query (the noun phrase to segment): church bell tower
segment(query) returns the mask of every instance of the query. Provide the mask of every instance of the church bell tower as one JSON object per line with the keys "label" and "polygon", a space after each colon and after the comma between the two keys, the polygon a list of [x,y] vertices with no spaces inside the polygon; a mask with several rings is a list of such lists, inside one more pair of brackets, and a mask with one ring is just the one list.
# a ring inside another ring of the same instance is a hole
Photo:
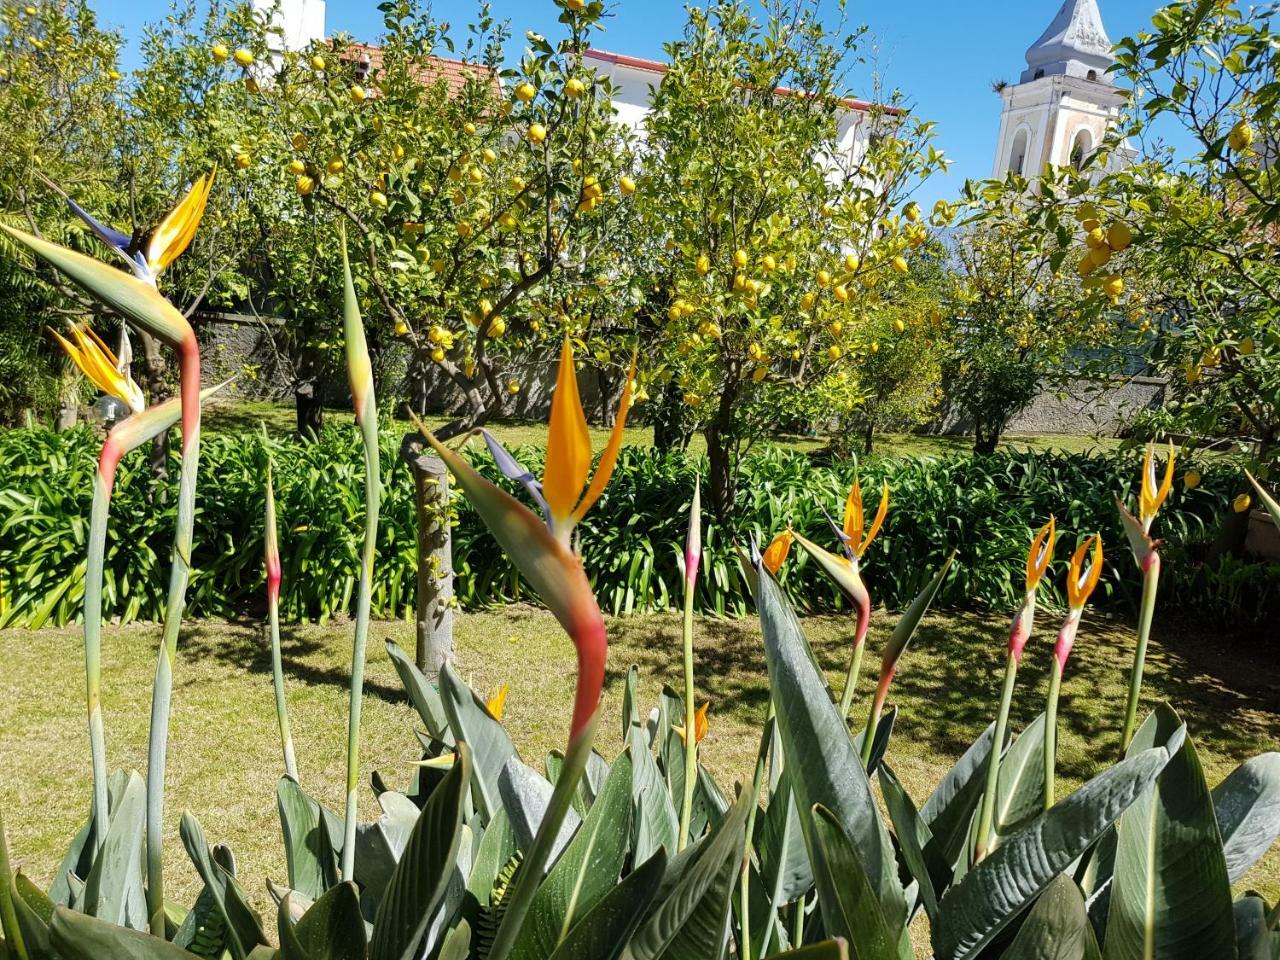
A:
{"label": "church bell tower", "polygon": [[992,176],[1003,179],[1010,171],[1031,179],[1038,176],[1050,166],[1081,166],[1098,149],[1127,98],[1128,92],[1114,85],[1108,73],[1115,61],[1096,0],[1066,0],[1045,32],[1026,52],[1026,67],[1017,84],[1007,84],[998,89],[1004,104]]}

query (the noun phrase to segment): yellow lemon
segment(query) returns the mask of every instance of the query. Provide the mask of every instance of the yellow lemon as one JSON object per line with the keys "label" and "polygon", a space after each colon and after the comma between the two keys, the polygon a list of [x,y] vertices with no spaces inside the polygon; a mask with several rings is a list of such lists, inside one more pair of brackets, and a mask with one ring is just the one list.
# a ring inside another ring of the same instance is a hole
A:
{"label": "yellow lemon", "polygon": [[907,261],[901,256],[895,256],[892,261],[892,266],[895,271],[900,274],[904,274],[908,272],[909,268]]}
{"label": "yellow lemon", "polygon": [[313,70],[320,72],[324,71],[327,65],[324,57],[318,54],[312,56],[310,60],[310,64]]}
{"label": "yellow lemon", "polygon": [[1118,275],[1112,275],[1106,279],[1103,288],[1107,295],[1114,299],[1120,297],[1123,293],[1125,289],[1125,283],[1122,277]]}
{"label": "yellow lemon", "polygon": [[353,85],[350,90],[350,98],[356,103],[361,103],[367,98],[367,93],[363,87],[359,85]]}
{"label": "yellow lemon", "polygon": [[745,268],[748,262],[748,253],[743,249],[740,248],[735,251],[733,259],[735,267],[739,269]]}
{"label": "yellow lemon", "polygon": [[904,215],[909,222],[914,223],[920,220],[921,212],[919,204],[913,201],[907,204],[904,210]]}
{"label": "yellow lemon", "polygon": [[1100,226],[1089,231],[1086,237],[1086,244],[1091,250],[1100,248],[1106,244],[1106,237]]}
{"label": "yellow lemon", "polygon": [[230,52],[226,46],[222,44],[216,44],[211,49],[211,55],[215,62],[221,63],[226,61],[230,55]]}
{"label": "yellow lemon", "polygon": [[1089,258],[1095,267],[1105,266],[1110,261],[1112,254],[1110,247],[1104,245],[1091,250],[1089,254]]}
{"label": "yellow lemon", "polygon": [[527,135],[530,142],[537,144],[543,143],[547,136],[547,129],[541,123],[534,123],[529,127]]}
{"label": "yellow lemon", "polygon": [[696,393],[690,392],[686,392],[683,396],[684,403],[691,407],[698,407],[702,402],[701,396]]}
{"label": "yellow lemon", "polygon": [[771,255],[767,255],[761,259],[761,268],[767,273],[771,273],[775,271],[777,267],[776,259]]}
{"label": "yellow lemon", "polygon": [[1195,470],[1190,470],[1185,473],[1183,481],[1184,487],[1188,490],[1193,490],[1199,487],[1201,483],[1201,474]]}
{"label": "yellow lemon", "polygon": [[406,322],[399,318],[395,323],[394,327],[394,331],[397,336],[406,336],[409,332],[409,328]]}
{"label": "yellow lemon", "polygon": [[585,91],[585,86],[580,79],[574,77],[566,81],[564,85],[564,91],[565,95],[571,98],[576,98],[582,95]]}
{"label": "yellow lemon", "polygon": [[709,272],[711,264],[709,256],[705,253],[698,256],[695,266],[696,270],[699,275],[705,275]]}
{"label": "yellow lemon", "polygon": [[849,292],[848,287],[844,284],[839,284],[834,288],[833,293],[837,301],[843,303],[849,301]]}
{"label": "yellow lemon", "polygon": [[1107,234],[1107,243],[1112,250],[1118,252],[1125,250],[1132,242],[1132,231],[1128,224],[1121,222],[1117,222],[1110,227]]}
{"label": "yellow lemon", "polygon": [[565,6],[570,11],[574,13],[581,13],[585,6],[584,0],[566,0]]}
{"label": "yellow lemon", "polygon": [[893,322],[893,327],[896,333],[901,334],[905,333],[906,326],[904,321],[900,319],[895,319]]}
{"label": "yellow lemon", "polygon": [[841,348],[836,345],[831,345],[827,351],[827,356],[829,360],[834,361],[838,360],[842,354]]}
{"label": "yellow lemon", "polygon": [[243,48],[238,48],[234,54],[234,59],[237,64],[242,67],[249,67],[254,61],[254,56],[250,50]]}
{"label": "yellow lemon", "polygon": [[489,324],[487,330],[487,336],[496,338],[502,336],[506,329],[505,320],[501,317],[495,317]]}
{"label": "yellow lemon", "polygon": [[314,181],[310,176],[300,175],[295,179],[295,189],[298,194],[304,196],[308,195],[313,191],[314,185]]}
{"label": "yellow lemon", "polygon": [[536,97],[537,91],[531,82],[526,81],[517,85],[514,92],[516,99],[524,103],[528,103]]}
{"label": "yellow lemon", "polygon": [[290,172],[296,175],[300,175],[304,173],[306,168],[305,163],[297,158],[288,163],[287,168]]}
{"label": "yellow lemon", "polygon": [[252,160],[249,154],[243,152],[235,154],[234,163],[238,169],[246,169],[251,165]]}
{"label": "yellow lemon", "polygon": [[327,164],[326,168],[328,173],[332,175],[340,174],[345,169],[345,162],[339,158],[332,158]]}
{"label": "yellow lemon", "polygon": [[635,193],[636,189],[636,183],[630,176],[624,175],[619,179],[619,190],[625,195],[631,195]]}
{"label": "yellow lemon", "polygon": [[829,285],[831,281],[831,274],[825,270],[819,270],[816,276],[816,281],[820,287],[825,287]]}
{"label": "yellow lemon", "polygon": [[387,207],[387,197],[382,192],[374,190],[370,193],[369,198],[370,204],[376,207],[383,208]]}
{"label": "yellow lemon", "polygon": [[306,150],[308,146],[308,138],[302,132],[297,132],[292,135],[291,140],[291,144],[294,150],[301,152]]}
{"label": "yellow lemon", "polygon": [[845,270],[851,273],[857,271],[860,265],[859,258],[853,254],[848,254],[844,259]]}
{"label": "yellow lemon", "polygon": [[1230,131],[1228,141],[1231,148],[1237,152],[1246,150],[1254,144],[1255,136],[1254,129],[1248,121],[1241,119]]}
{"label": "yellow lemon", "polygon": [[444,361],[446,354],[445,350],[441,347],[437,346],[431,352],[431,357],[433,361],[440,363]]}
{"label": "yellow lemon", "polygon": [[1252,499],[1250,495],[1246,494],[1241,494],[1233,500],[1233,508],[1236,513],[1245,513],[1252,507]]}
{"label": "yellow lemon", "polygon": [[878,353],[880,348],[878,342],[873,341],[869,345],[869,349],[872,354]]}
{"label": "yellow lemon", "polygon": [[515,395],[519,393],[521,389],[520,383],[514,379],[507,382],[507,390],[510,395]]}

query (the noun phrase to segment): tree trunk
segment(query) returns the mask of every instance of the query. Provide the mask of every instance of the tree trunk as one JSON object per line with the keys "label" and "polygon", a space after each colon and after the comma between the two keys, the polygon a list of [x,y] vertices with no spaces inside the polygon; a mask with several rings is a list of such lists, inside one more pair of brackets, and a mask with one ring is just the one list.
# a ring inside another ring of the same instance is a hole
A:
{"label": "tree trunk", "polygon": [[1000,430],[993,427],[984,431],[983,426],[979,422],[975,427],[975,437],[974,452],[978,455],[990,455],[996,452],[1000,437]]}
{"label": "tree trunk", "polygon": [[79,401],[79,376],[74,374],[73,368],[69,365],[62,375],[59,390],[59,407],[55,422],[55,429],[61,433],[74,427],[78,421]]}
{"label": "tree trunk", "polygon": [[[1210,558],[1215,560],[1223,556],[1228,555],[1238,558],[1244,555],[1251,519],[1251,510],[1237,513],[1233,507],[1226,513],[1217,536],[1210,547],[1209,554]],[[1255,447],[1255,456],[1259,464],[1266,463],[1271,451],[1274,447],[1274,439],[1265,435]],[[1237,494],[1247,494],[1252,498],[1256,493],[1248,482],[1243,482],[1237,490]]]}
{"label": "tree trunk", "polygon": [[436,456],[416,456],[409,459],[415,480],[418,564],[415,621],[416,646],[415,663],[429,678],[437,676],[445,663],[453,657],[453,573],[451,561],[451,529],[449,521],[449,477],[444,462]]}
{"label": "tree trunk", "polygon": [[737,392],[737,383],[729,380],[723,388],[715,416],[706,426],[703,432],[707,443],[709,500],[713,515],[723,530],[731,536],[735,525],[737,477],[734,450],[733,410]]}
{"label": "tree trunk", "polygon": [[692,432],[686,425],[683,398],[677,386],[669,380],[664,386],[660,395],[652,407],[653,445],[656,452],[662,454],[687,448]]}
{"label": "tree trunk", "polygon": [[869,418],[864,427],[864,455],[869,456],[873,453],[874,437],[874,424]]}
{"label": "tree trunk", "polygon": [[314,440],[319,436],[323,423],[323,403],[320,394],[320,375],[322,362],[314,348],[304,347],[299,357],[294,388],[296,427],[299,437],[305,440]]}

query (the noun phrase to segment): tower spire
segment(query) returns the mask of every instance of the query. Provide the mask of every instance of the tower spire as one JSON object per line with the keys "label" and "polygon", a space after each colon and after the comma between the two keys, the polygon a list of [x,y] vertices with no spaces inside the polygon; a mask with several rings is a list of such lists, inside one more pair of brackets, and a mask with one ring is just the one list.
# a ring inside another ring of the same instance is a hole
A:
{"label": "tower spire", "polygon": [[1098,5],[1097,0],[1065,0],[1055,18],[1042,35],[1026,52],[1027,70],[1021,75],[1021,82],[1025,83],[1045,76],[1062,75],[1094,80],[1105,80],[1106,71],[1116,62],[1111,52],[1112,44],[1107,34]]}

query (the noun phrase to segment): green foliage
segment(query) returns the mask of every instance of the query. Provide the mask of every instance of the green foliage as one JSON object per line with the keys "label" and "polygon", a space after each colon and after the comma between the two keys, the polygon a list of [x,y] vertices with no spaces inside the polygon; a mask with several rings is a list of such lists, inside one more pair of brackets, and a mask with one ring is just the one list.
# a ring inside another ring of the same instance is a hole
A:
{"label": "green foliage", "polygon": [[[816,466],[799,453],[766,447],[744,459],[739,521],[763,543],[788,524],[820,544],[831,540],[821,508],[838,515],[857,469],[865,490],[888,480],[893,500],[884,531],[864,559],[863,572],[876,602],[903,608],[924,585],[923,572],[905,558],[940,566],[952,543],[958,546],[957,561],[937,600],[940,605],[1015,606],[1021,595],[1018,579],[1031,533],[1051,514],[1071,536],[1100,531],[1113,550],[1096,602],[1134,603],[1140,581],[1137,570],[1119,549],[1124,533],[1109,503],[1112,495],[1127,496],[1138,468],[1134,457],[1020,453]],[[61,435],[42,430],[0,432],[0,502],[9,515],[0,547],[7,623],[65,623],[78,617],[83,593],[81,554],[86,533],[96,440],[84,429]],[[348,430],[325,429],[318,443],[273,442],[283,570],[281,615],[288,620],[325,620],[352,609],[359,565],[363,469],[357,437]],[[678,605],[687,507],[701,462],[696,458],[625,447],[614,480],[581,526],[583,558],[603,608],[618,615]],[[238,438],[214,437],[205,441],[190,606],[196,616],[230,616],[264,609],[262,449]],[[1202,483],[1193,491],[1178,487],[1158,524],[1171,544],[1169,574],[1188,585],[1186,601],[1241,617],[1274,604],[1275,575],[1258,565],[1206,566],[1192,560],[1227,507],[1238,475],[1228,463],[1209,460],[1201,465]],[[125,459],[118,476],[107,543],[104,606],[108,617],[154,619],[162,614],[165,595],[161,572],[173,508],[156,508],[145,452]],[[390,432],[381,436],[384,494],[372,604],[379,617],[406,617],[413,608],[416,562],[412,480]],[[472,509],[459,499],[453,531],[457,598],[468,608],[531,597]],[[749,608],[734,546],[713,520],[704,534],[704,570],[696,601],[703,610],[743,615]],[[783,573],[783,583],[799,608],[810,613],[842,607],[842,600],[814,563],[800,558]],[[498,470],[477,443],[467,448],[485,475],[498,481]],[[1061,582],[1046,580],[1040,595],[1057,606],[1065,603]],[[522,463],[540,474],[541,451],[520,449]],[[1061,564],[1075,541],[1061,546]]]}

